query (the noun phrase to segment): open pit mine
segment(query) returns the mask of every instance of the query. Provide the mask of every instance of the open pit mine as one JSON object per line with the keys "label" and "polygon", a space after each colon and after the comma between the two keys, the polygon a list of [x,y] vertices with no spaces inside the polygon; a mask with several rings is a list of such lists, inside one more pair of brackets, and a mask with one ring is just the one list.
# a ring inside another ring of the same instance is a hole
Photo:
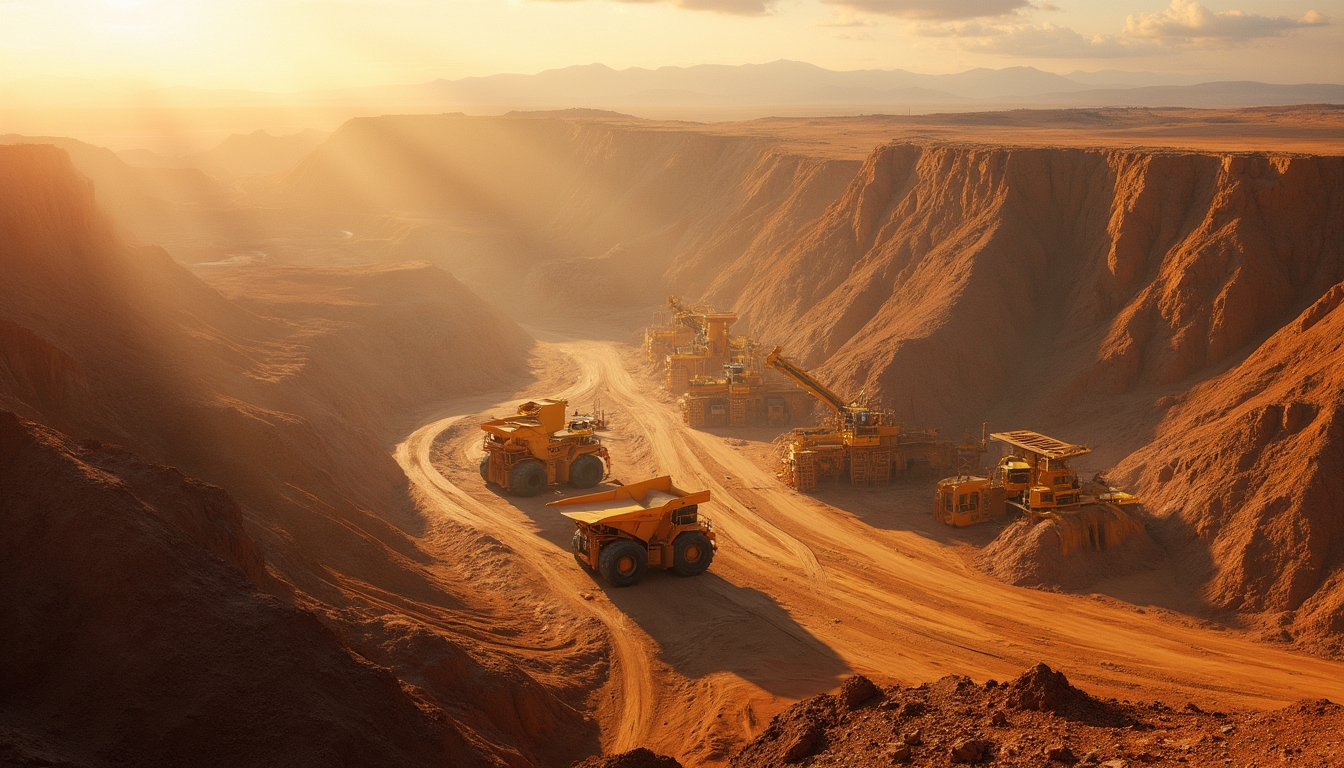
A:
{"label": "open pit mine", "polygon": [[236,140],[211,172],[163,174],[79,141],[9,136],[0,148],[0,764],[40,766],[432,766],[629,768],[920,765],[1344,765],[1344,624],[1344,143],[1344,111],[1322,106],[1183,114],[1185,135],[1160,111],[1094,110],[891,118],[804,118],[709,124],[658,122],[609,113],[391,116],[353,118],[276,169]]}

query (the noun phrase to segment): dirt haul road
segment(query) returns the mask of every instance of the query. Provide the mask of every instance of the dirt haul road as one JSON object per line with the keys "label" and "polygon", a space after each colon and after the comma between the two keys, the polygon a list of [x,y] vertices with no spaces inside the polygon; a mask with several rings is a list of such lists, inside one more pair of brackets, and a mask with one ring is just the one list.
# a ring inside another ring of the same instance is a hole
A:
{"label": "dirt haul road", "polygon": [[[826,493],[826,502],[784,488],[767,460],[770,436],[757,429],[749,440],[688,429],[635,348],[615,342],[563,339],[538,345],[538,382],[483,412],[480,401],[466,402],[416,431],[397,450],[397,458],[430,507],[499,539],[542,576],[558,602],[597,616],[609,632],[615,667],[605,699],[595,705],[610,751],[645,745],[694,765],[717,765],[788,703],[834,687],[844,675],[859,671],[881,681],[913,683],[956,673],[982,679],[1009,677],[1042,660],[1097,695],[1236,708],[1268,708],[1311,696],[1344,700],[1344,665],[1297,654],[1161,608],[1163,584],[1149,585],[1154,601],[1145,608],[1100,595],[1071,595],[1011,587],[990,579],[969,565],[970,541],[983,544],[998,530],[985,525],[965,536],[933,524],[926,487]],[[612,590],[568,556],[571,523],[544,504],[559,494],[524,500],[502,496],[479,481],[479,415],[508,412],[522,397],[562,396],[578,407],[599,396],[614,428],[605,436],[614,459],[613,477],[629,482],[666,472],[684,487],[710,488],[714,498],[707,511],[719,533],[719,552],[709,573],[690,580],[655,571],[634,589]]]}

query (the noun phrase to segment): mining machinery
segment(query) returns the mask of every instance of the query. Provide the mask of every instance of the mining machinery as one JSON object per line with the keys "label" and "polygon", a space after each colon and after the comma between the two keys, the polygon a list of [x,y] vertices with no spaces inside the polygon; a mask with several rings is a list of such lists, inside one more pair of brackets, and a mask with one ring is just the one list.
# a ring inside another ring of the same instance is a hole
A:
{"label": "mining machinery", "polygon": [[566,484],[579,489],[591,488],[601,482],[609,471],[610,455],[595,433],[595,417],[576,414],[566,420],[567,400],[547,400],[521,403],[515,416],[483,422],[480,427],[486,433],[483,444],[485,453],[480,461],[480,474],[487,484],[496,484],[511,494],[525,497],[538,495],[551,485]]}
{"label": "mining machinery", "polygon": [[1070,464],[1071,460],[1092,452],[1089,446],[1070,444],[1035,432],[1022,430],[991,434],[990,438],[1006,445],[1009,449],[986,478],[963,473],[940,481],[935,489],[934,512],[936,519],[949,525],[960,527],[986,521],[992,517],[1017,512],[1036,518],[1077,511],[1096,505],[1120,507],[1139,503],[1138,499],[1100,481],[1081,482]]}
{"label": "mining machinery", "polygon": [[941,440],[933,430],[908,430],[897,424],[890,412],[882,410],[861,391],[857,397],[847,400],[829,389],[799,365],[782,356],[779,346],[765,357],[765,366],[781,372],[832,410],[833,416],[826,426],[793,429],[781,463],[781,477],[787,485],[804,492],[813,490],[824,480],[847,480],[854,486],[885,485],[893,481],[931,473],[943,473],[956,468],[957,448],[951,441]]}
{"label": "mining machinery", "polygon": [[678,347],[666,356],[666,382],[669,392],[675,396],[688,392],[692,380],[698,377],[708,377],[726,364],[742,361],[750,352],[751,343],[744,337],[734,337],[728,332],[737,319],[737,314],[725,312],[710,312],[688,316],[689,321],[699,325],[694,339],[690,344]]}
{"label": "mining machinery", "polygon": [[675,486],[668,475],[601,492],[553,501],[547,505],[563,508],[561,513],[575,521],[576,528],[571,541],[572,552],[580,565],[601,574],[612,586],[623,587],[637,583],[649,567],[662,567],[683,576],[699,575],[709,568],[716,550],[716,535],[711,521],[701,514],[700,506],[710,501],[710,491],[686,491]]}
{"label": "mining machinery", "polygon": [[751,349],[741,361],[724,364],[722,377],[696,376],[689,381],[687,391],[679,400],[684,422],[693,428],[710,427],[783,426],[795,423],[810,411],[811,401],[808,393],[783,377],[763,368],[760,354]]}
{"label": "mining machinery", "polygon": [[730,312],[720,312],[706,305],[687,305],[673,295],[668,302],[671,319],[664,317],[644,333],[647,359],[663,361],[665,382],[669,392],[675,396],[688,392],[693,380],[714,381],[724,365],[745,362],[755,348],[748,338],[730,335],[730,329],[737,319],[737,315]]}
{"label": "mining machinery", "polygon": [[668,299],[670,318],[660,313],[653,326],[645,330],[645,347],[647,360],[663,362],[666,356],[694,342],[703,325],[701,318],[706,314],[713,314],[713,309],[706,307],[692,307],[684,305],[677,297],[672,296]]}

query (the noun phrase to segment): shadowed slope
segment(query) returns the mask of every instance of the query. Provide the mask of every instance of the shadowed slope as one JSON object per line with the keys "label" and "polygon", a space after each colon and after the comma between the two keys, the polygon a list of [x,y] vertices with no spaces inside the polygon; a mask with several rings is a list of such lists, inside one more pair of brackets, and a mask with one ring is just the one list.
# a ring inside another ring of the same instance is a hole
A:
{"label": "shadowed slope", "polygon": [[[563,765],[595,748],[596,727],[509,659],[517,637],[535,617],[492,616],[510,598],[476,593],[450,562],[474,543],[466,536],[454,551],[426,552],[427,521],[420,517],[388,446],[395,419],[521,374],[529,338],[439,270],[421,266],[258,275],[253,278],[291,296],[242,308],[177,265],[159,248],[133,248],[119,241],[65,154],[49,146],[0,147],[0,271],[0,403],[80,437],[115,443],[226,488],[270,567],[271,603],[308,624],[353,671],[379,664],[372,693],[348,675],[333,682],[281,665],[267,672],[318,720],[304,738],[325,743],[316,764],[369,764],[375,755],[410,764],[438,763],[462,743],[461,759]],[[54,706],[42,727],[59,733],[116,731],[121,707],[135,708],[143,723],[172,723],[180,713],[201,718],[190,733],[223,741],[247,732],[259,750],[289,748],[285,716],[256,720],[224,699],[192,704],[160,696],[141,701],[109,682],[108,707],[82,712]],[[172,621],[174,607],[163,604],[126,612],[123,633],[155,640],[142,675],[149,675],[161,648],[197,649],[202,659],[254,655],[285,658],[285,646],[310,647],[306,634],[265,639],[266,621],[245,622],[218,636]],[[30,684],[113,673],[120,649],[88,646],[56,659]],[[136,497],[154,509],[174,508],[171,471],[138,480]],[[153,685],[194,697],[196,666],[185,663],[152,671]],[[191,591],[195,577],[188,564],[171,559],[152,573],[163,589]],[[601,681],[601,671],[555,673],[575,703]],[[96,540],[70,539],[67,557],[77,562],[97,540],[117,547],[128,534],[114,527]],[[59,589],[81,594],[117,585],[88,583],[77,569]],[[381,734],[375,716],[361,714],[365,699],[395,720]],[[43,629],[55,633],[78,631],[79,611]],[[364,745],[344,754],[345,732],[372,734]],[[195,610],[213,616],[228,608],[203,597]],[[529,659],[531,671],[546,678],[554,661]],[[80,486],[58,481],[48,492],[75,493]],[[162,744],[142,745],[147,763]],[[223,744],[221,761],[243,749]],[[136,599],[131,583],[117,600]],[[59,748],[84,749],[71,737]],[[59,534],[42,546],[61,547]],[[96,764],[113,758],[89,753]]]}

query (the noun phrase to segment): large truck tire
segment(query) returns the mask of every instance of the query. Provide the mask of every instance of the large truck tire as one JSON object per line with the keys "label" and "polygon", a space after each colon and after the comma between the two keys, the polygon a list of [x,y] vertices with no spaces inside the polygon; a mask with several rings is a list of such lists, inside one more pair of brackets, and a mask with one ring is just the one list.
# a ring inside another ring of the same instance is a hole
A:
{"label": "large truck tire", "polygon": [[571,543],[572,552],[577,562],[585,569],[591,570],[587,556],[586,537],[584,537],[582,530],[576,528]]}
{"label": "large truck tire", "polygon": [[645,547],[630,539],[617,539],[603,548],[599,557],[599,572],[613,587],[627,587],[638,583],[647,569],[647,551]]}
{"label": "large truck tire", "polygon": [[577,489],[585,489],[594,487],[600,483],[605,472],[602,461],[598,456],[591,454],[580,455],[571,465],[569,472],[569,485]]}
{"label": "large truck tire", "polygon": [[676,538],[673,544],[673,570],[680,576],[693,576],[701,574],[708,569],[712,561],[714,554],[712,542],[702,533],[696,531],[684,532]]}
{"label": "large truck tire", "polygon": [[522,497],[532,497],[540,494],[548,487],[548,481],[546,469],[540,462],[533,460],[525,460],[515,465],[509,475],[509,490],[512,494]]}
{"label": "large truck tire", "polygon": [[479,467],[482,480],[489,484],[489,465],[491,456],[488,452],[480,459]]}

